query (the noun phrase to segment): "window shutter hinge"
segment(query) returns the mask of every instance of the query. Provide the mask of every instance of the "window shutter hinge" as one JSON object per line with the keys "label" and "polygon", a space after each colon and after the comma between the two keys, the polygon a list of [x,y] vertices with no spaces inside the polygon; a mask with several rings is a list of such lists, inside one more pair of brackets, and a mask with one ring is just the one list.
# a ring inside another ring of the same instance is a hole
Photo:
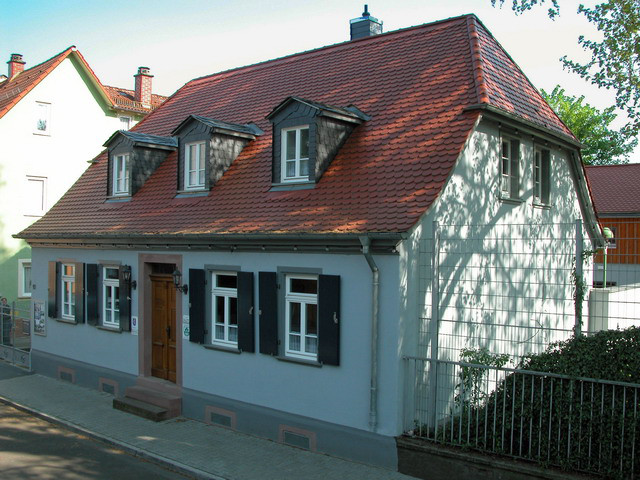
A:
{"label": "window shutter hinge", "polygon": [[333,318],[334,324],[338,324],[337,312],[334,312],[333,314]]}
{"label": "window shutter hinge", "polygon": [[249,310],[249,315],[252,315],[253,313],[254,308],[252,305]]}

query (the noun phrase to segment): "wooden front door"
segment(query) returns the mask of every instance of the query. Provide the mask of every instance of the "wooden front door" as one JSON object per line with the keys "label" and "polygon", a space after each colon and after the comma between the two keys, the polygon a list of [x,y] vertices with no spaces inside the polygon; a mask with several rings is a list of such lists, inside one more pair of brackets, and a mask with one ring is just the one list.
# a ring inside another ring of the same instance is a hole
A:
{"label": "wooden front door", "polygon": [[177,336],[176,321],[176,292],[171,275],[151,275],[152,295],[152,316],[151,320],[152,330],[152,375],[169,381],[176,382],[176,340]]}

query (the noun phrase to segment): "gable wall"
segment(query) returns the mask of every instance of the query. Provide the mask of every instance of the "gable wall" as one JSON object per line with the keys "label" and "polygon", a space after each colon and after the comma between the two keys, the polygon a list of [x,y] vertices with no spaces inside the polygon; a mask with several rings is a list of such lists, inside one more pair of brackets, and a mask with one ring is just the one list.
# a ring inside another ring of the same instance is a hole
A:
{"label": "gable wall", "polygon": [[[458,361],[461,348],[488,347],[491,351],[510,354],[512,358],[547,344],[558,336],[564,338],[575,324],[571,272],[575,255],[575,221],[582,216],[570,169],[567,151],[551,144],[542,146],[551,149],[551,209],[533,207],[533,156],[534,140],[530,135],[520,134],[520,204],[500,200],[499,128],[496,123],[484,120],[480,123],[470,138],[441,196],[415,227],[410,238],[403,245],[400,264],[406,264],[407,277],[400,277],[402,304],[405,310],[405,354],[429,357],[432,271],[432,227],[434,219],[440,226],[440,319],[440,357]],[[543,325],[549,329],[561,329],[565,332],[518,329],[497,326],[489,328],[482,324]],[[584,249],[592,249],[587,232],[583,226]],[[585,275],[589,286],[591,270],[585,266]]]}
{"label": "gable wall", "polygon": [[[73,183],[88,166],[87,162],[102,150],[100,146],[120,125],[116,115],[107,111],[98,96],[88,88],[88,80],[84,79],[71,59],[67,58],[4,116],[0,120],[0,143],[2,150],[0,157],[0,248],[0,272],[0,294],[13,300],[17,292],[17,260],[15,256],[21,249],[20,258],[29,258],[29,251],[24,242],[13,239],[11,235],[20,232],[39,217],[25,216],[27,202],[26,176],[46,177],[46,196],[45,209],[51,207]],[[51,103],[51,135],[34,135],[35,125],[35,106],[37,101]]]}

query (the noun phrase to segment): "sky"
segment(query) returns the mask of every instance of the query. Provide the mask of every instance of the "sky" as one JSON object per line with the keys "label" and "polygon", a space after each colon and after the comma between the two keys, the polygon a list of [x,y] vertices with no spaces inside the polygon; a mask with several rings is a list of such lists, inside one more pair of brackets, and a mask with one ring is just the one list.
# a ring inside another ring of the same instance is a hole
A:
{"label": "sky", "polygon": [[[27,68],[43,61],[73,45],[81,52],[103,84],[133,89],[135,72],[139,66],[151,67],[154,93],[169,95],[193,78],[349,40],[349,20],[360,16],[365,2],[352,0],[272,0],[268,1],[248,0],[0,0],[0,62],[3,66],[12,52],[23,54]],[[577,45],[579,34],[598,41],[600,35],[577,10],[579,2],[591,7],[595,1],[560,0],[561,14],[555,22],[549,19],[544,6],[517,17],[510,8],[511,0],[506,0],[502,8],[491,6],[491,0],[368,0],[369,13],[383,22],[383,31],[386,32],[474,12],[512,57],[536,87],[550,92],[559,83],[571,95],[584,95],[588,103],[602,110],[615,103],[613,92],[596,88],[563,68],[558,58],[566,54],[571,59],[585,61],[590,57]],[[621,126],[625,117],[621,116],[613,127]],[[0,66],[0,73],[6,73],[6,67]]]}

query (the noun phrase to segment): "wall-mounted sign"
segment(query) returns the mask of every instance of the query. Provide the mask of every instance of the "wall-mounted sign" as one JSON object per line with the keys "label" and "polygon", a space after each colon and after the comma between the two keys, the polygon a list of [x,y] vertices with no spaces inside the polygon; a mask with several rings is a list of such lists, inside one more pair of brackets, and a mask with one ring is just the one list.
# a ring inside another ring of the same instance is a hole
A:
{"label": "wall-mounted sign", "polygon": [[131,319],[131,334],[134,335],[138,335],[138,317],[136,316],[132,316]]}
{"label": "wall-mounted sign", "polygon": [[184,339],[188,340],[189,338],[190,333],[189,326],[189,316],[187,315],[183,315],[182,329],[182,333],[183,339]]}

